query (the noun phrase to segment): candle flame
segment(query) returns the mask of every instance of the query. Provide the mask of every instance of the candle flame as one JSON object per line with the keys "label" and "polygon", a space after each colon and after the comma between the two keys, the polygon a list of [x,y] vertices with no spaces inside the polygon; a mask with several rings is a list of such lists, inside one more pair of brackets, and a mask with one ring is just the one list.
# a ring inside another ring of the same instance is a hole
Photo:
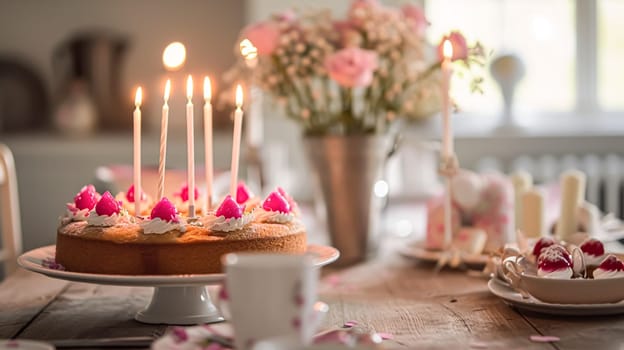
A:
{"label": "candle flame", "polygon": [[243,39],[240,43],[240,50],[243,57],[247,60],[251,60],[256,58],[257,56],[257,49],[249,39]]}
{"label": "candle flame", "polygon": [[171,86],[171,82],[170,79],[167,79],[164,92],[164,99],[165,103],[167,103],[170,95]]}
{"label": "candle flame", "polygon": [[190,74],[187,79],[187,83],[186,88],[187,99],[190,101],[192,99],[193,93],[193,82],[192,77]]}
{"label": "candle flame", "polygon": [[450,40],[446,39],[445,39],[443,43],[443,55],[445,59],[451,59],[453,56],[453,46]]}
{"label": "candle flame", "polygon": [[212,96],[211,81],[209,77],[207,75],[204,79],[204,100],[206,101],[210,101]]}
{"label": "candle flame", "polygon": [[142,99],[142,88],[140,87],[138,87],[136,91],[135,98],[135,105],[138,109],[141,105]]}
{"label": "candle flame", "polygon": [[243,93],[242,88],[240,84],[238,84],[236,88],[236,106],[237,108],[241,108],[243,103]]}

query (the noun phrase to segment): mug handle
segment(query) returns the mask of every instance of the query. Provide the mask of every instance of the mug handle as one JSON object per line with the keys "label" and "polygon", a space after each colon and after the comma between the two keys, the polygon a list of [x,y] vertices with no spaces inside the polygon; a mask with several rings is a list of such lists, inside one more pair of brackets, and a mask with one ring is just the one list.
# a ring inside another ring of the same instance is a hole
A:
{"label": "mug handle", "polygon": [[519,292],[524,299],[528,299],[530,295],[521,286],[522,282],[522,278],[521,274],[520,269],[517,262],[518,256],[512,260],[510,259],[503,261],[503,271],[510,284],[513,289]]}

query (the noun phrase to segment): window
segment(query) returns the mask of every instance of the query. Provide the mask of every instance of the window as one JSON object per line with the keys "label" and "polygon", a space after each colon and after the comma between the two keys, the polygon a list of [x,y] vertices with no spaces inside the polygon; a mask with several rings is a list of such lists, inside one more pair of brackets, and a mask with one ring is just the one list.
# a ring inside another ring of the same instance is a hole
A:
{"label": "window", "polygon": [[[454,28],[461,30],[469,41],[479,40],[489,49],[493,50],[493,59],[501,54],[512,53],[519,55],[525,64],[526,74],[517,86],[514,104],[516,114],[529,113],[556,113],[593,112],[600,110],[615,110],[624,108],[624,99],[621,85],[624,80],[624,66],[621,62],[624,55],[624,26],[621,20],[624,16],[624,0],[529,0],[429,0],[425,3],[427,15],[431,23],[429,38],[436,43],[443,34]],[[484,95],[471,94],[464,84],[454,84],[453,96],[466,112],[478,114],[501,115],[502,101],[498,85],[491,76],[488,69],[484,69]]]}

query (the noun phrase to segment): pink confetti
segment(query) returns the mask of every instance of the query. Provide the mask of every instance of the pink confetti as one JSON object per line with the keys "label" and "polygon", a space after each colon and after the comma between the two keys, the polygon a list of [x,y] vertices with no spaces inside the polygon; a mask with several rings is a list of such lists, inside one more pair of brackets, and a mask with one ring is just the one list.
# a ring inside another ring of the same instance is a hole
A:
{"label": "pink confetti", "polygon": [[328,332],[320,334],[314,337],[314,344],[336,343],[341,344],[347,344],[350,339],[350,335],[346,331],[340,330],[333,330]]}
{"label": "pink confetti", "polygon": [[390,333],[386,333],[382,332],[381,333],[377,333],[381,338],[383,340],[390,340],[394,339],[394,335]]}
{"label": "pink confetti", "polygon": [[358,325],[359,323],[357,321],[353,320],[349,321],[347,321],[343,326],[343,328],[351,328]]}
{"label": "pink confetti", "polygon": [[547,342],[556,342],[560,341],[560,338],[555,336],[549,336],[535,335],[531,335],[530,338],[531,341],[536,342],[546,343]]}
{"label": "pink confetti", "polygon": [[469,346],[471,347],[469,348],[480,349],[484,349],[488,348],[488,344],[484,342],[476,341],[472,341]]}

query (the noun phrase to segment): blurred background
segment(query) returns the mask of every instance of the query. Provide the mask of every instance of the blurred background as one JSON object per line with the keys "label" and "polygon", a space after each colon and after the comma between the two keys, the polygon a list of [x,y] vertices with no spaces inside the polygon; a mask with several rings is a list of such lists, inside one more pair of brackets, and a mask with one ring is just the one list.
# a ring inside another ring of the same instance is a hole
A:
{"label": "blurred background", "polygon": [[[175,181],[183,181],[186,156],[184,130],[184,79],[189,73],[196,77],[196,121],[200,123],[201,100],[200,77],[211,75],[216,93],[234,96],[233,92],[220,90],[221,77],[237,58],[239,32],[245,25],[291,7],[326,7],[339,14],[347,11],[348,1],[240,0],[221,1],[213,0],[87,0],[0,0],[0,141],[12,148],[16,160],[26,249],[54,242],[57,217],[63,213],[63,205],[86,183],[110,180],[132,161],[131,125],[134,91],[139,84],[144,90],[143,118],[144,124],[143,165],[157,167],[160,112],[164,82],[169,77],[172,81],[168,166]],[[420,2],[430,23],[427,38],[436,44],[449,30],[460,29],[470,42],[478,39],[492,55],[483,71],[483,94],[474,94],[463,84],[454,84],[452,93],[460,109],[454,118],[458,158],[463,167],[484,171],[494,169],[509,173],[520,168],[532,172],[538,182],[552,182],[566,168],[581,168],[589,174],[588,199],[600,205],[603,210],[622,215],[621,174],[624,166],[620,155],[624,149],[624,97],[621,84],[624,79],[624,0],[427,0]],[[439,187],[436,171],[440,118],[436,115],[405,126],[401,151],[388,163],[385,179],[376,188],[376,194],[397,201],[423,197],[436,192]],[[311,200],[299,128],[282,116],[267,98],[262,105],[263,125],[260,153],[268,187],[280,182],[302,201]],[[231,151],[231,107],[216,104],[215,165],[218,170],[228,171]],[[163,66],[163,51],[172,42],[182,42],[186,48],[186,60],[179,69]],[[195,153],[199,164],[203,159],[203,148],[199,142]],[[409,1],[385,0],[386,4],[401,5]],[[243,179],[246,175],[247,158],[243,156]]]}

